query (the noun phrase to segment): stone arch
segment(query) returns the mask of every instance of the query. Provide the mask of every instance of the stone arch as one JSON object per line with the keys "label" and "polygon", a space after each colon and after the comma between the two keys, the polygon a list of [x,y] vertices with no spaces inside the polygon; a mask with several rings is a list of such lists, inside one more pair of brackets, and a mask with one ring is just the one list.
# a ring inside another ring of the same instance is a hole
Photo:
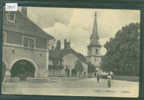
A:
{"label": "stone arch", "polygon": [[34,77],[36,77],[38,72],[38,66],[32,59],[26,58],[19,58],[14,60],[13,60],[10,65],[9,67],[10,69],[8,70],[11,70],[14,64],[19,61],[24,60],[30,62],[32,65],[33,63],[34,69],[35,67]]}
{"label": "stone arch", "polygon": [[1,76],[2,80],[3,81],[6,73],[7,65],[3,60],[2,63],[2,78]]}

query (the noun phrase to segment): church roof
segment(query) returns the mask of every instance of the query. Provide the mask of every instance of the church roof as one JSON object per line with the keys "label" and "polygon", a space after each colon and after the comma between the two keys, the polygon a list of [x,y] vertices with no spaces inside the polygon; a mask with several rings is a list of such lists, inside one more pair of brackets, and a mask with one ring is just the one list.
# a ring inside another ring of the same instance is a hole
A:
{"label": "church roof", "polygon": [[50,59],[54,58],[53,59],[57,58],[60,59],[67,55],[68,54],[73,54],[81,61],[85,63],[87,63],[86,58],[86,57],[82,55],[82,54],[77,52],[71,48],[68,48],[68,49],[54,50],[50,50],[50,56],[49,54]]}
{"label": "church roof", "polygon": [[97,19],[96,15],[97,16],[95,11],[95,16],[93,26],[92,34],[90,38],[90,45],[99,46],[100,46],[99,39],[98,32]]}
{"label": "church roof", "polygon": [[73,54],[78,58],[79,58],[79,60],[86,63],[86,60],[85,56],[84,56],[80,53],[77,52],[71,48],[69,49],[63,49],[61,53],[62,58],[63,57],[68,54],[72,53]]}

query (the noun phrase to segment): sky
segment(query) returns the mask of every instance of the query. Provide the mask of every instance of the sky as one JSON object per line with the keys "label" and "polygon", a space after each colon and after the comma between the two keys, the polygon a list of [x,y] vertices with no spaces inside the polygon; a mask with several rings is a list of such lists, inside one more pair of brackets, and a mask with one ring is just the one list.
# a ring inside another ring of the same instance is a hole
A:
{"label": "sky", "polygon": [[76,8],[56,8],[50,7],[52,8],[34,7],[28,7],[28,17],[35,23],[44,30],[44,31],[53,36],[58,40],[62,40],[62,45],[65,38],[71,41],[71,47],[78,52],[79,52],[86,56],[87,54],[87,47],[90,41],[90,36],[92,32],[94,19],[94,14],[96,11],[97,15],[98,33],[100,40],[99,38],[100,43],[102,46],[101,51],[101,55],[104,55],[106,51],[107,50],[103,47],[107,40],[108,42],[109,40],[109,39],[115,36],[116,32],[122,28],[123,27],[131,23],[141,22],[140,21],[140,11],[136,10],[122,10],[116,9],[118,10],[106,9],[94,9],[86,8],[88,9]]}

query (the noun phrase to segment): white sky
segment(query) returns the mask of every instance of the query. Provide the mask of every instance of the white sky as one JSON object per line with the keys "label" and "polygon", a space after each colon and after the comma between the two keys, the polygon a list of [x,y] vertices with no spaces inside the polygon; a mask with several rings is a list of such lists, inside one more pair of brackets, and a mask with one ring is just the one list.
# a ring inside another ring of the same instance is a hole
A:
{"label": "white sky", "polygon": [[[97,14],[98,32],[100,39],[101,46],[102,45],[104,45],[106,41],[107,41],[112,37],[114,37],[116,32],[124,26],[130,23],[134,22],[140,22],[140,12],[137,10],[121,10],[101,9],[89,9],[69,8],[51,8],[29,7],[28,10],[28,15],[30,18],[32,20],[37,24],[45,31],[49,34],[53,36],[57,39],[63,40],[65,38],[71,40],[71,47],[75,50],[82,53],[82,54],[87,55],[87,45],[89,44],[89,40],[92,30],[94,17],[94,13],[96,10]],[[106,51],[103,47],[101,50],[101,54],[103,55]]]}

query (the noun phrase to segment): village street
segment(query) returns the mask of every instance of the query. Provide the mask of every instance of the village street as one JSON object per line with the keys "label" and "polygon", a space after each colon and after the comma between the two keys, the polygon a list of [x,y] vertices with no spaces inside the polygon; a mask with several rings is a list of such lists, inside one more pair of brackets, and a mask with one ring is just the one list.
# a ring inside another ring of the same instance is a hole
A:
{"label": "village street", "polygon": [[134,97],[138,96],[138,82],[133,82],[116,80],[112,80],[112,87],[110,88],[107,87],[107,81],[105,80],[101,80],[100,83],[97,83],[96,78],[84,78],[80,79],[72,78],[67,78],[63,79],[59,78],[56,79],[52,78],[54,79],[49,79],[42,82],[43,81],[38,80],[24,81],[14,82],[7,84],[3,85],[3,88],[2,93],[7,94],[25,94],[42,95],[62,95],[73,96],[71,95],[78,96],[106,96],[111,97],[109,96],[117,97],[121,96],[126,97]]}

